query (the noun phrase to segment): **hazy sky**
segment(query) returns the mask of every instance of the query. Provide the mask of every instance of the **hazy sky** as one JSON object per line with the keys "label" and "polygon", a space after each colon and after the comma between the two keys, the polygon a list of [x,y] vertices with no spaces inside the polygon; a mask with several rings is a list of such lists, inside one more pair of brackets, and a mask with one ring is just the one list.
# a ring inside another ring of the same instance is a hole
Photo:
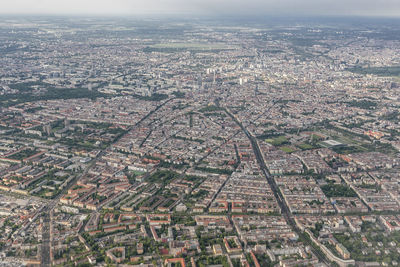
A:
{"label": "hazy sky", "polygon": [[400,0],[0,0],[0,13],[11,14],[106,14],[114,15],[115,14],[205,14],[209,15],[226,14],[255,14],[292,15],[356,15],[379,16],[400,16]]}

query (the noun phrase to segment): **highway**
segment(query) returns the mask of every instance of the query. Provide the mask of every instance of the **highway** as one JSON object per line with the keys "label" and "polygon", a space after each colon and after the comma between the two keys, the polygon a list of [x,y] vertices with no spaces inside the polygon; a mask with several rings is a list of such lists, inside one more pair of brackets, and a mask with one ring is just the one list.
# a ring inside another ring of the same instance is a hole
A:
{"label": "highway", "polygon": [[[50,226],[51,222],[50,213],[56,206],[59,202],[60,198],[74,185],[79,179],[87,174],[91,167],[95,164],[97,159],[104,155],[107,149],[105,149],[96,156],[86,168],[82,174],[78,175],[67,184],[55,198],[46,204],[38,215],[40,217],[43,219],[42,238],[43,239],[41,248],[40,252],[41,256],[41,266],[51,266],[51,243]],[[170,98],[159,105],[154,109],[147,114],[139,121],[135,125],[128,128],[128,133],[132,128],[137,126],[167,103],[174,98]],[[123,135],[122,135],[114,141],[114,143],[118,141]]]}
{"label": "highway", "polygon": [[50,238],[50,211],[47,207],[43,212],[43,218],[42,216],[43,221],[42,236],[42,244],[40,252],[41,252],[41,266],[51,266],[51,262],[50,251],[51,247],[50,246],[51,241]]}
{"label": "highway", "polygon": [[[303,237],[303,232],[298,228],[293,217],[285,200],[274,179],[270,174],[267,168],[260,148],[256,139],[243,125],[237,118],[226,109],[227,114],[234,120],[246,135],[250,141],[256,158],[262,172],[267,180],[281,210],[281,212],[284,217],[293,230],[299,237]],[[312,241],[304,238],[301,241],[306,245],[310,246],[313,252],[318,258],[322,262],[329,266],[330,262],[327,260],[325,255],[320,251],[316,249],[312,246]]]}
{"label": "highway", "polygon": [[81,175],[78,175],[68,183],[58,195],[55,199],[51,200],[43,209],[41,212],[41,216],[43,220],[42,237],[41,256],[41,266],[50,266],[51,262],[50,252],[51,248],[50,224],[51,223],[50,214],[59,202],[60,198],[74,185],[75,185],[78,180],[85,175],[86,175],[89,170],[95,163],[97,158],[101,157],[105,153],[101,151],[96,158],[92,160],[92,161]]}

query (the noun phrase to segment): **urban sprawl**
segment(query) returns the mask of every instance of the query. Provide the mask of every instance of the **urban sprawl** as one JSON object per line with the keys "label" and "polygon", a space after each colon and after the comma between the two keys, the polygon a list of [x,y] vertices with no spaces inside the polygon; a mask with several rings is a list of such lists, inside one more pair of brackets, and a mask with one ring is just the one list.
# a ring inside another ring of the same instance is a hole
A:
{"label": "urban sprawl", "polygon": [[400,260],[400,35],[398,24],[351,24],[328,22],[322,23],[254,24],[207,21],[182,21],[147,19],[22,18],[2,17],[0,27],[0,266],[171,266],[175,267],[230,266],[399,266]]}

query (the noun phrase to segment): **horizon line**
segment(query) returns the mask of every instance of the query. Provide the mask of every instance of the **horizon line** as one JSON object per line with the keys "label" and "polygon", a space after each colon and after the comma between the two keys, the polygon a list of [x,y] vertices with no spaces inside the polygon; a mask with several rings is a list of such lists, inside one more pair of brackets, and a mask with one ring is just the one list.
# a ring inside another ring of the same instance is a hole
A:
{"label": "horizon line", "polygon": [[279,14],[263,13],[253,14],[223,13],[224,14],[218,13],[197,13],[191,12],[169,13],[156,13],[152,12],[146,13],[145,12],[139,13],[35,13],[27,13],[23,12],[19,13],[2,13],[0,10],[0,17],[9,16],[13,16],[17,17],[24,16],[35,17],[39,16],[58,17],[83,17],[81,18],[90,17],[94,18],[98,17],[125,18],[134,16],[141,17],[189,17],[193,19],[193,16],[197,16],[194,18],[210,18],[221,17],[226,18],[230,17],[245,18],[259,18],[263,17],[278,18],[289,18],[287,19],[296,18],[351,18],[392,19],[400,19],[400,15],[396,16],[392,15],[385,15],[377,14],[379,15],[363,14],[293,14],[283,13]]}

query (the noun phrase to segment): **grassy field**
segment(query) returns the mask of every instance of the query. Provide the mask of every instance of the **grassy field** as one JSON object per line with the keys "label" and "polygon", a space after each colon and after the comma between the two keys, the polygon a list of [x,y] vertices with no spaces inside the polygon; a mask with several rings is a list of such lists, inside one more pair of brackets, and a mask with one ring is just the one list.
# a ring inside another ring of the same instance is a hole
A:
{"label": "grassy field", "polygon": [[153,48],[162,49],[162,48],[171,49],[178,49],[197,50],[221,50],[232,49],[235,47],[222,44],[218,44],[198,43],[159,43],[161,44],[156,44],[149,47]]}
{"label": "grassy field", "polygon": [[311,145],[306,143],[304,143],[296,145],[301,149],[303,150],[307,150],[315,148],[315,147]]}
{"label": "grassy field", "polygon": [[368,68],[356,67],[347,69],[348,71],[359,74],[371,74],[384,77],[400,77],[400,66],[387,66],[385,67],[366,67]]}
{"label": "grassy field", "polygon": [[198,52],[217,52],[225,50],[231,50],[236,49],[236,47],[231,45],[220,44],[216,43],[212,44],[204,43],[158,43],[160,44],[155,44],[148,46],[143,49],[144,52],[162,52],[169,53],[185,51]]}
{"label": "grassy field", "polygon": [[136,176],[139,176],[145,174],[145,172],[135,170],[130,172]]}
{"label": "grassy field", "polygon": [[268,143],[273,144],[271,145],[277,146],[282,145],[288,142],[288,139],[284,136],[278,136],[278,137],[266,139],[265,141]]}
{"label": "grassy field", "polygon": [[291,153],[295,151],[294,149],[288,146],[284,146],[280,147],[281,150],[287,153]]}

